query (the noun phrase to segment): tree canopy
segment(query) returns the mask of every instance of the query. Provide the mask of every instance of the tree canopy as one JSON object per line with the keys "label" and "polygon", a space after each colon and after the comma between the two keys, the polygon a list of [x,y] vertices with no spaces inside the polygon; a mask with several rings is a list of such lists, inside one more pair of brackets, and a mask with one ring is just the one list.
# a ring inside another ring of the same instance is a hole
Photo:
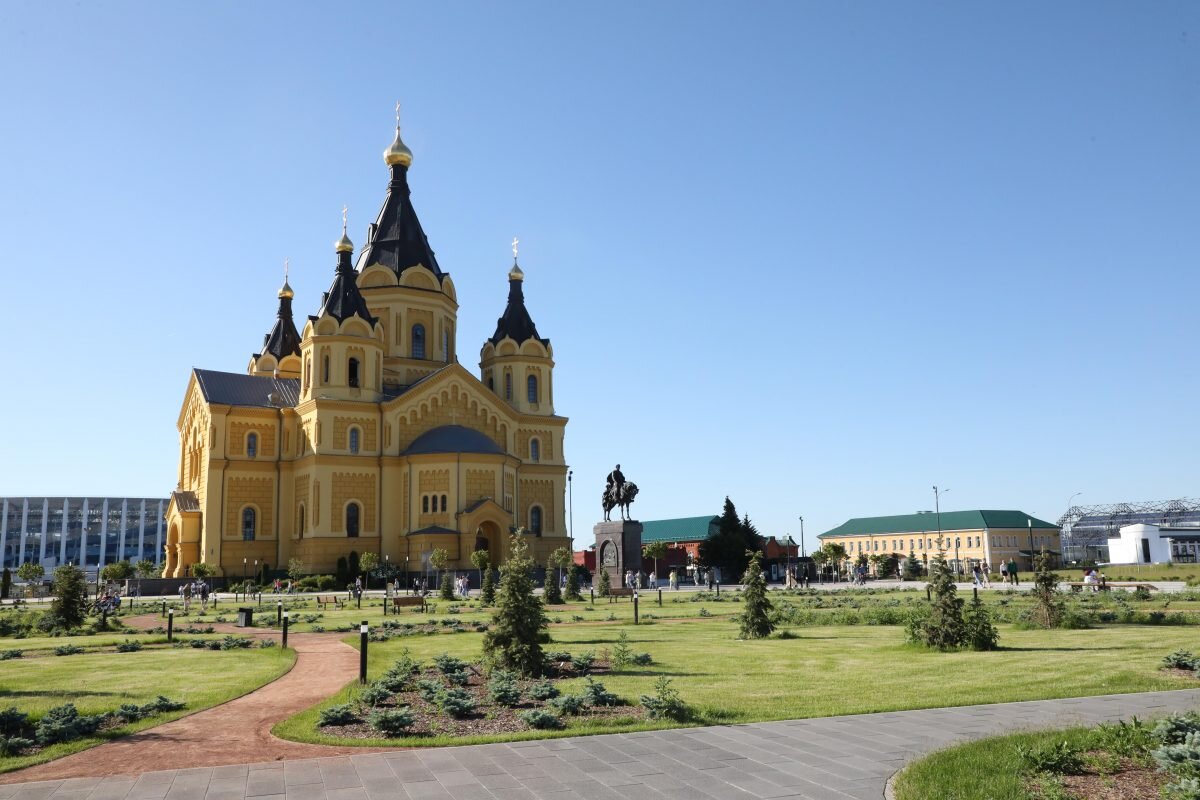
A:
{"label": "tree canopy", "polygon": [[701,562],[706,565],[719,567],[726,576],[740,576],[745,572],[750,560],[749,551],[762,551],[763,542],[755,527],[747,516],[739,520],[736,509],[730,498],[726,497],[723,512],[719,520],[717,531],[701,542],[699,550]]}

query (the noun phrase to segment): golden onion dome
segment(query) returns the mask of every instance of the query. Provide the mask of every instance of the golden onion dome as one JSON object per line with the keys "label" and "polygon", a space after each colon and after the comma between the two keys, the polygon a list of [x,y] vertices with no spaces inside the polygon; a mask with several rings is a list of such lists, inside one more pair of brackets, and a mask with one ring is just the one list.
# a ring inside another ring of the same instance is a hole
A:
{"label": "golden onion dome", "polygon": [[399,126],[397,126],[395,138],[393,142],[383,153],[385,161],[390,167],[398,164],[407,167],[411,165],[413,158],[413,153],[402,140]]}
{"label": "golden onion dome", "polygon": [[283,299],[291,299],[294,297],[294,293],[285,277],[285,281],[278,292],[278,298]]}
{"label": "golden onion dome", "polygon": [[353,244],[344,230],[342,236],[335,244],[335,252],[341,253],[344,252],[352,253],[354,249]]}
{"label": "golden onion dome", "polygon": [[523,272],[518,265],[514,263],[514,265],[508,274],[509,279],[512,280],[523,281]]}

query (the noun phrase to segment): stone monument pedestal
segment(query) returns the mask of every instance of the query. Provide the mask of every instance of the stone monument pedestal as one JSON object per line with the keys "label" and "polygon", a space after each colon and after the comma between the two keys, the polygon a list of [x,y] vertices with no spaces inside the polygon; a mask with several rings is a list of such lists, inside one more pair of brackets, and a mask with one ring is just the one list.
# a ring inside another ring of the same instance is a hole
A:
{"label": "stone monument pedestal", "polygon": [[[641,522],[617,520],[597,523],[594,527],[596,554],[596,570],[606,569],[610,578],[610,585],[615,588],[623,587],[625,571],[640,571],[643,562],[641,540],[643,528]],[[592,585],[596,585],[595,576]]]}

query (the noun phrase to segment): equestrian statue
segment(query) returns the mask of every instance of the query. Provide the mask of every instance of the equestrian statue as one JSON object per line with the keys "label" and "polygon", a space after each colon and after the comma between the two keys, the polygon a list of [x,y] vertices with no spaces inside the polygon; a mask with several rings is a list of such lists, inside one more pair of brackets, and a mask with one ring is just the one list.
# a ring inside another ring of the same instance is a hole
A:
{"label": "equestrian statue", "polygon": [[638,492],[638,487],[632,482],[626,481],[618,463],[615,468],[607,477],[607,484],[602,496],[602,503],[605,521],[611,521],[611,513],[612,509],[619,506],[621,510],[621,520],[626,521],[632,520],[629,514],[629,507],[634,501]]}

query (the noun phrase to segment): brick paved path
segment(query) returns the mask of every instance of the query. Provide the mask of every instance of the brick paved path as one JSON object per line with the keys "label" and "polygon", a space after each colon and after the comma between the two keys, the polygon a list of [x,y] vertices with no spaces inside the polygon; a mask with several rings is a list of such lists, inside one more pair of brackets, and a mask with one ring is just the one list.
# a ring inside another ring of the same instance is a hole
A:
{"label": "brick paved path", "polygon": [[[160,771],[125,777],[79,778],[0,786],[0,800],[403,800],[747,800],[754,798],[809,798],[813,800],[882,799],[887,778],[911,759],[954,742],[1029,728],[1062,727],[1137,716],[1141,718],[1200,707],[1200,689],[951,708],[559,739],[518,743],[403,751]],[[174,762],[188,765],[191,753],[178,752]]]}

